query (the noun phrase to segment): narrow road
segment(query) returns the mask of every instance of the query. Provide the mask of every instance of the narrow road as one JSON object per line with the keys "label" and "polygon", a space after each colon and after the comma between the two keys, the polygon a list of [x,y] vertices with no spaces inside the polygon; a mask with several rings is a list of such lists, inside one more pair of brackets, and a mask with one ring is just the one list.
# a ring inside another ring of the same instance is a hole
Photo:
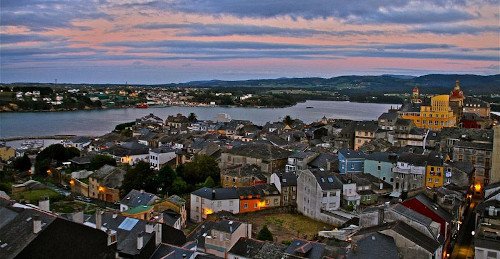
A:
{"label": "narrow road", "polygon": [[474,248],[472,243],[473,239],[472,232],[475,226],[475,216],[474,209],[476,205],[476,202],[472,201],[468,207],[466,208],[464,220],[459,231],[457,239],[455,244],[452,249],[453,249],[452,253],[450,258],[457,259],[461,259],[474,258]]}

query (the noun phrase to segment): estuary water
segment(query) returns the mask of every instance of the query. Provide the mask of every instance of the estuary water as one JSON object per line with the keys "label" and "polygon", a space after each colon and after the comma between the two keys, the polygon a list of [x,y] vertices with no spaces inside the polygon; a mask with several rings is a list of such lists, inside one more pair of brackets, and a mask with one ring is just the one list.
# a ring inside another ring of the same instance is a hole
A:
{"label": "estuary water", "polygon": [[376,120],[378,116],[392,107],[400,106],[396,104],[356,103],[341,101],[307,101],[290,107],[282,108],[253,108],[231,107],[153,107],[146,109],[131,108],[123,109],[114,109],[83,111],[51,112],[24,112],[0,113],[0,138],[62,135],[74,135],[97,136],[102,135],[113,130],[117,124],[131,121],[151,113],[164,119],[168,116],[179,113],[187,115],[193,111],[200,120],[214,120],[219,113],[226,113],[233,119],[249,120],[256,124],[262,125],[267,122],[281,120],[288,114],[293,118],[298,118],[307,123],[319,120],[324,116],[328,118],[339,118],[357,120]]}

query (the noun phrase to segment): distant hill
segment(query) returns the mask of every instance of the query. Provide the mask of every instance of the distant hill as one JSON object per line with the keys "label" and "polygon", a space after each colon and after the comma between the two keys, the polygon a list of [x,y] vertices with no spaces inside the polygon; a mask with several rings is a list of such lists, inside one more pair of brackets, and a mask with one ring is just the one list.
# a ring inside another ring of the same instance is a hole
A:
{"label": "distant hill", "polygon": [[500,74],[486,76],[462,74],[431,74],[417,77],[410,76],[398,75],[364,76],[343,76],[328,78],[293,78],[263,79],[232,81],[215,80],[209,81],[196,81],[179,84],[175,84],[176,86],[209,87],[251,87],[292,88],[317,88],[325,90],[337,90],[354,93],[359,92],[377,92],[381,93],[386,92],[409,92],[414,86],[418,86],[422,92],[431,94],[448,92],[453,88],[456,80],[459,80],[462,88],[466,94],[481,94],[496,93],[500,92]]}

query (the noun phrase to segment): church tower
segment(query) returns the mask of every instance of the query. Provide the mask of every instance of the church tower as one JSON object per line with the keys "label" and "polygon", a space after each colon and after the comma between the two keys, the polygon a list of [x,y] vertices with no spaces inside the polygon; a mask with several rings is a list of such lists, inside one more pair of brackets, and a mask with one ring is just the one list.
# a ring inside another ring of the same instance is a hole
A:
{"label": "church tower", "polygon": [[464,100],[465,98],[462,90],[461,89],[459,80],[456,80],[455,86],[451,92],[450,93],[450,97],[449,102],[450,100],[450,106],[452,109],[457,119],[457,124],[458,126],[460,122],[463,114],[463,106]]}
{"label": "church tower", "polygon": [[415,86],[412,91],[412,95],[411,102],[414,103],[420,103],[422,102],[420,98],[419,90],[418,86]]}

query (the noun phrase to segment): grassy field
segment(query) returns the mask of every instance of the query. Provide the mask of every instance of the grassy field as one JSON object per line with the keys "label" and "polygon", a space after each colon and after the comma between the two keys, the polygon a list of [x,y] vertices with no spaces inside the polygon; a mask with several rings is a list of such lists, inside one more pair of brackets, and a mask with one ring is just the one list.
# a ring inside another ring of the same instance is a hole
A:
{"label": "grassy field", "polygon": [[313,220],[299,214],[280,213],[263,215],[259,214],[252,214],[238,215],[239,220],[248,222],[252,224],[252,228],[255,235],[266,224],[277,242],[289,241],[295,238],[300,238],[311,239],[320,231],[334,229],[331,225]]}
{"label": "grassy field", "polygon": [[31,203],[35,204],[40,200],[46,197],[49,197],[49,199],[61,198],[61,195],[54,191],[50,189],[43,189],[41,190],[34,190],[26,191],[14,194],[11,196],[16,200],[18,200],[23,199],[30,202]]}
{"label": "grassy field", "polygon": [[51,210],[55,212],[62,213],[71,213],[75,212],[82,211],[86,214],[91,214],[95,213],[97,206],[94,205],[89,203],[86,203],[78,201],[59,201],[61,202],[56,202],[52,204],[51,205]]}

